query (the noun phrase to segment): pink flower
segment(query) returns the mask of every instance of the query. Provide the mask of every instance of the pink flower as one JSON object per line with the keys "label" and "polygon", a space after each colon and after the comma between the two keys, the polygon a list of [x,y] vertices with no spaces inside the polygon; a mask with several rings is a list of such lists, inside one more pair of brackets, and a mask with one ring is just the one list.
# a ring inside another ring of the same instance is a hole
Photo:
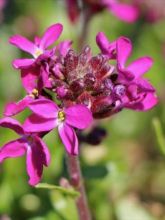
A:
{"label": "pink flower", "polygon": [[75,132],[73,128],[71,127],[74,127],[80,129],[84,129],[88,127],[91,123],[92,121],[92,115],[88,108],[83,105],[74,105],[64,109],[59,108],[55,103],[49,100],[36,100],[30,104],[29,103],[29,107],[34,113],[25,121],[24,126],[27,132],[38,132],[49,131],[56,127],[58,127],[58,131],[63,143],[64,144],[66,149],[69,154],[77,155],[78,153],[78,140]]}
{"label": "pink flower", "polygon": [[33,64],[37,58],[41,55],[46,54],[44,55],[49,54],[49,50],[45,50],[56,41],[59,37],[62,31],[63,27],[61,24],[54,24],[47,29],[43,35],[43,37],[41,38],[36,37],[34,43],[23,37],[24,36],[16,35],[12,36],[9,40],[10,43],[24,51],[29,53],[34,57],[31,59],[27,58],[23,59],[17,59],[13,61],[13,66],[16,68],[25,68]]}
{"label": "pink flower", "polygon": [[145,79],[142,78],[143,74],[145,73],[152,67],[153,61],[150,57],[142,57],[134,61],[126,67],[125,66],[126,62],[132,51],[132,46],[131,42],[128,38],[122,37],[120,37],[117,41],[116,45],[117,63],[117,67],[119,74],[119,80],[122,81],[125,86],[127,86],[127,93],[131,94],[128,99],[129,99],[128,103],[125,104],[125,107],[131,108],[135,110],[139,110],[144,111],[149,109],[153,107],[157,104],[157,98],[155,94],[155,90],[151,84]]}
{"label": "pink flower", "polygon": [[121,3],[117,0],[102,0],[102,4],[117,17],[121,20],[122,20],[129,23],[135,22],[139,16],[139,11],[137,7],[133,5],[130,5],[125,3]]}
{"label": "pink flower", "polygon": [[38,135],[25,132],[25,129],[14,119],[6,117],[7,118],[0,119],[0,126],[2,127],[9,128],[13,130],[22,137],[20,137],[20,138],[7,143],[1,148],[0,149],[0,162],[8,158],[13,158],[22,156],[26,153],[26,160],[27,172],[29,176],[29,184],[31,185],[35,185],[40,181],[42,174],[43,170],[43,166],[48,166],[50,161],[50,157],[49,152],[47,147]]}
{"label": "pink flower", "polygon": [[37,67],[33,67],[31,66],[21,71],[21,75],[22,83],[27,93],[27,94],[24,98],[17,102],[13,102],[9,103],[5,106],[4,115],[7,116],[12,116],[17,114],[23,111],[28,105],[31,102],[35,99],[39,99],[45,98],[41,95],[42,87],[41,83],[38,83],[39,79],[39,75],[37,74],[39,71]]}
{"label": "pink flower", "polygon": [[[87,13],[86,14],[90,15],[89,17],[97,13],[103,11],[101,10],[107,9],[114,15],[121,20],[130,23],[135,22],[139,16],[139,12],[138,7],[137,7],[133,4],[120,3],[120,1],[118,0],[102,0],[98,1],[88,0],[83,0],[84,7]],[[77,21],[80,15],[81,9],[77,1],[73,0],[66,0],[67,10],[68,8],[68,14],[70,19],[73,23]]]}
{"label": "pink flower", "polygon": [[132,46],[131,42],[128,38],[122,37],[118,38],[115,42],[109,42],[104,33],[100,32],[96,37],[97,44],[98,44],[103,54],[109,59],[116,59],[117,63],[111,76],[111,79],[113,82],[111,86],[111,93],[110,97],[107,97],[103,99],[98,99],[93,108],[96,111],[98,105],[106,103],[115,103],[116,107],[114,108],[113,113],[115,113],[125,107],[130,108],[134,110],[145,111],[150,109],[156,105],[158,101],[156,96],[154,87],[145,79],[142,78],[143,74],[147,72],[151,67],[153,63],[152,59],[149,57],[142,57],[134,61],[126,67],[126,62],[132,51]]}

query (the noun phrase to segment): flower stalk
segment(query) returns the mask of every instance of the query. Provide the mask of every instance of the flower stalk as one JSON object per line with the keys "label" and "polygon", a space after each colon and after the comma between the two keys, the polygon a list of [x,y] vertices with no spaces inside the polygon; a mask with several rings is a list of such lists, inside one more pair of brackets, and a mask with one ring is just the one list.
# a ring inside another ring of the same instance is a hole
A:
{"label": "flower stalk", "polygon": [[80,192],[80,196],[76,199],[76,204],[78,212],[79,218],[79,220],[91,220],[91,215],[89,210],[88,203],[86,195],[85,186],[84,188],[84,183],[82,175],[79,161],[79,157],[78,156],[74,156],[69,154],[67,154],[67,163],[68,171],[70,178],[70,182],[73,187],[79,192]]}

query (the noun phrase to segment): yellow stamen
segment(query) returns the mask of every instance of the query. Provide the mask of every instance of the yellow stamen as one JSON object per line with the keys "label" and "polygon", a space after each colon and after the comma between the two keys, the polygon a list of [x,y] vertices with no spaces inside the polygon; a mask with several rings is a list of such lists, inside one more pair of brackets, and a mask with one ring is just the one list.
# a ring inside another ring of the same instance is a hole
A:
{"label": "yellow stamen", "polygon": [[58,117],[59,121],[64,121],[65,119],[65,113],[63,111],[59,111],[58,113]]}
{"label": "yellow stamen", "polygon": [[39,93],[37,89],[33,89],[31,94],[29,96],[35,99],[36,98],[38,97]]}
{"label": "yellow stamen", "polygon": [[42,54],[43,54],[43,51],[40,49],[36,49],[34,55],[35,59],[36,58]]}

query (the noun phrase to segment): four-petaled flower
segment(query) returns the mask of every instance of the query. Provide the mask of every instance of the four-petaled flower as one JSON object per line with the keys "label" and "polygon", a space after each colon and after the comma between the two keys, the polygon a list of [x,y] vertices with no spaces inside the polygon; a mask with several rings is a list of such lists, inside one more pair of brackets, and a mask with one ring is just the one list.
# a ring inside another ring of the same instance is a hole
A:
{"label": "four-petaled flower", "polygon": [[44,33],[42,38],[36,37],[34,43],[30,41],[24,37],[19,35],[15,35],[10,38],[9,41],[10,43],[24,51],[29,53],[34,57],[31,59],[28,58],[24,59],[17,59],[13,61],[13,66],[16,68],[26,68],[34,63],[37,58],[39,58],[40,55],[48,54],[51,52],[47,50],[46,50],[49,46],[53,44],[59,37],[63,29],[63,26],[60,24],[55,24],[51,26],[50,26]]}
{"label": "four-petaled flower", "polygon": [[0,126],[2,127],[9,128],[13,130],[19,135],[21,136],[21,137],[6,144],[1,148],[0,149],[0,162],[2,162],[7,158],[11,158],[23,156],[25,153],[26,155],[26,160],[27,172],[30,178],[29,180],[29,184],[33,186],[40,182],[41,176],[42,176],[43,166],[48,166],[50,161],[50,156],[49,151],[46,145],[45,144],[37,134],[33,134],[26,132],[24,128],[21,125],[21,124],[14,119],[7,117],[6,118],[0,119]]}
{"label": "four-petaled flower", "polygon": [[78,147],[78,140],[75,132],[73,128],[71,127],[74,127],[80,129],[84,129],[88,127],[92,122],[93,118],[91,112],[88,108],[83,105],[73,105],[69,107],[62,109],[57,106],[54,102],[47,100],[36,100],[29,104],[29,108],[35,113],[28,118],[27,118],[24,124],[24,129],[28,132],[40,132],[49,131],[56,127],[58,127],[58,131],[64,145],[68,153],[73,155],[77,155],[79,150]]}
{"label": "four-petaled flower", "polygon": [[145,111],[150,109],[156,105],[158,101],[157,96],[155,95],[155,91],[154,87],[145,79],[141,77],[151,68],[153,64],[153,60],[149,57],[145,56],[138,59],[134,61],[126,67],[125,66],[126,62],[132,51],[132,46],[131,42],[128,38],[122,37],[121,37],[117,40],[116,44],[117,64],[117,68],[119,73],[119,77],[122,82],[123,80],[123,84],[127,86],[127,90],[131,95],[132,96],[128,98],[130,99],[125,100],[125,107],[127,107],[136,110]]}

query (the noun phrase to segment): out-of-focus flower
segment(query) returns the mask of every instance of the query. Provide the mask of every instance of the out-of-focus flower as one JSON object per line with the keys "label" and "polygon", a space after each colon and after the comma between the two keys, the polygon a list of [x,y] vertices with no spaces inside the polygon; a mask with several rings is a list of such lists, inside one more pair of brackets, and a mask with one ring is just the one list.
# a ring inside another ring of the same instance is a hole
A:
{"label": "out-of-focus flower", "polygon": [[80,129],[84,129],[88,127],[92,122],[92,115],[88,108],[83,105],[73,105],[67,108],[62,109],[57,106],[54,102],[47,100],[37,100],[29,104],[29,108],[35,113],[28,118],[27,118],[24,124],[26,131],[31,132],[38,132],[49,131],[56,127],[58,127],[58,131],[62,141],[65,146],[66,149],[69,154],[77,155],[79,150],[78,147],[78,140],[75,132],[73,128],[71,127],[74,127]]}
{"label": "out-of-focus flower", "polygon": [[146,20],[147,21],[152,23],[156,22],[165,17],[165,1],[163,0],[156,0],[158,1],[152,0],[132,0],[133,3],[139,7],[139,10]]}
{"label": "out-of-focus flower", "polygon": [[0,119],[0,126],[3,127],[11,129],[21,136],[21,137],[6,144],[1,148],[0,149],[0,162],[3,162],[5,159],[23,156],[25,153],[26,155],[26,160],[27,172],[29,176],[29,184],[31,185],[35,185],[40,181],[42,174],[43,170],[43,166],[48,166],[50,161],[50,157],[49,152],[47,147],[41,139],[37,134],[33,134],[26,132],[24,128],[21,125],[21,124],[14,119],[7,117],[6,118]]}
{"label": "out-of-focus flower", "polygon": [[48,56],[49,52],[47,49],[47,48],[55,42],[59,37],[63,29],[63,26],[60,24],[55,24],[51,26],[50,26],[44,33],[42,38],[37,37],[35,38],[35,42],[33,43],[27,39],[19,35],[15,35],[10,38],[9,42],[15,46],[26,52],[30,53],[34,58],[30,59],[29,58],[25,59],[18,59],[14,60],[13,65],[16,68],[24,68],[29,66],[33,64],[37,58],[38,58],[42,55],[47,54]]}
{"label": "out-of-focus flower", "polygon": [[139,11],[137,7],[133,4],[129,4],[123,3],[118,0],[83,0],[83,7],[79,5],[78,1],[74,0],[66,0],[67,10],[68,8],[68,14],[72,22],[76,22],[78,19],[80,15],[81,11],[81,9],[84,10],[85,14],[87,11],[88,16],[91,16],[105,9],[109,10],[111,13],[121,20],[125,21],[126,22],[131,23],[136,21],[139,15]]}
{"label": "out-of-focus flower", "polygon": [[7,0],[0,0],[0,24],[3,20],[3,11],[7,3]]}

